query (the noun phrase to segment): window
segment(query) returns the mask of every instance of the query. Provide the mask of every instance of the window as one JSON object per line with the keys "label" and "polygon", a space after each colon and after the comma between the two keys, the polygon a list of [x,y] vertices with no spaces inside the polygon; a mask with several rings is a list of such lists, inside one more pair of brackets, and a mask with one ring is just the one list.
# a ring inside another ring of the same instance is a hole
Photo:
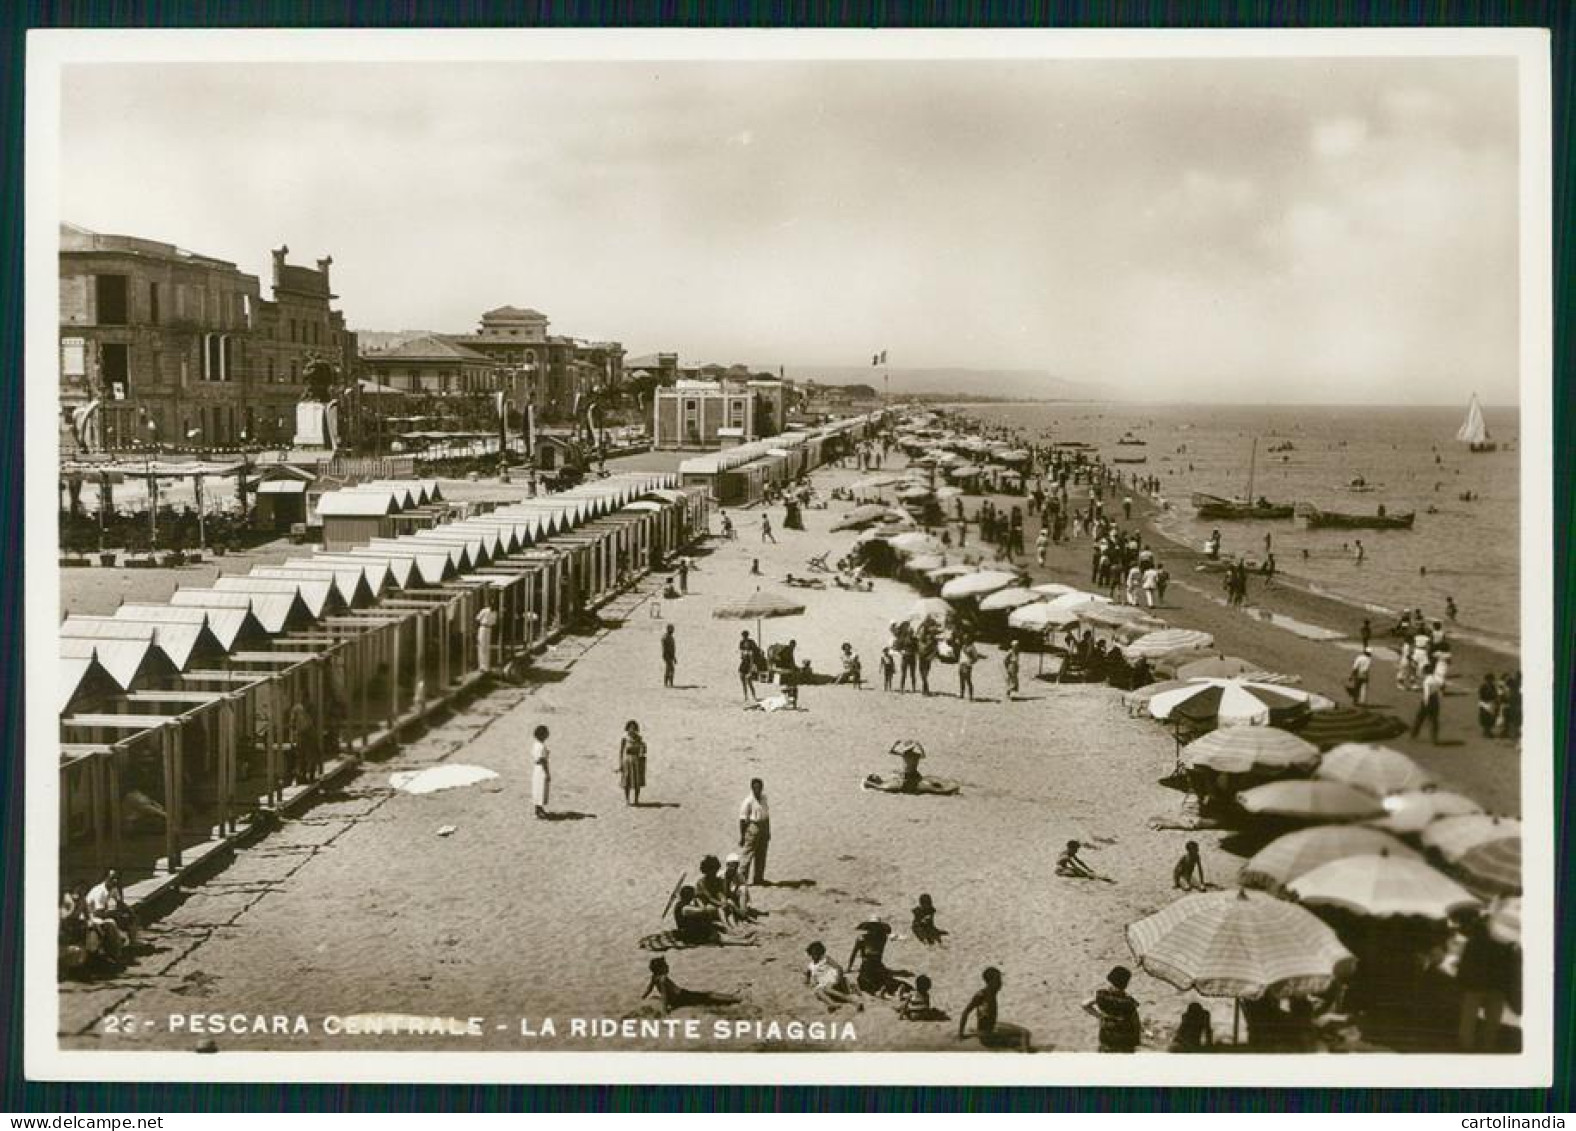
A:
{"label": "window", "polygon": [[101,343],[99,348],[100,358],[100,368],[103,385],[111,400],[126,400],[129,395],[129,345],[113,343]]}
{"label": "window", "polygon": [[221,350],[220,354],[221,366],[221,380],[228,381],[233,379],[233,352],[234,341],[230,334],[221,335]]}
{"label": "window", "polygon": [[150,321],[155,324],[160,323],[160,285],[156,282],[149,282],[149,303]]}
{"label": "window", "polygon": [[204,335],[203,372],[203,380],[214,382],[223,380],[223,340],[221,335],[210,333]]}
{"label": "window", "polygon": [[299,363],[293,359],[290,363],[290,383],[295,384],[299,383],[299,376],[298,367]]}
{"label": "window", "polygon": [[241,298],[243,321],[246,328],[251,329],[252,325],[253,313],[250,295],[242,293]]}
{"label": "window", "polygon": [[80,378],[86,376],[86,341],[82,338],[64,338],[61,343],[62,355],[62,376]]}
{"label": "window", "polygon": [[267,383],[276,383],[277,379],[275,357],[269,356],[266,362]]}
{"label": "window", "polygon": [[289,320],[290,332],[290,338],[291,342],[296,342],[298,339],[298,333],[297,322],[294,318]]}
{"label": "window", "polygon": [[97,316],[96,321],[98,325],[126,325],[128,320],[128,298],[127,277],[123,275],[97,275],[95,279],[95,293]]}

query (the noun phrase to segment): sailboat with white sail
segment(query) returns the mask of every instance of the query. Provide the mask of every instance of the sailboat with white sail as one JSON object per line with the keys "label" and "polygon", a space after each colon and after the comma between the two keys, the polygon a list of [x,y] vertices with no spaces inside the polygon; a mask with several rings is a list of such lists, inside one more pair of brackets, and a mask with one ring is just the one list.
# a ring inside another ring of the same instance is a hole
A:
{"label": "sailboat with white sail", "polygon": [[1491,438],[1478,397],[1474,392],[1470,399],[1466,417],[1456,436],[1457,440],[1468,444],[1470,452],[1477,453],[1493,452],[1497,449],[1497,443]]}

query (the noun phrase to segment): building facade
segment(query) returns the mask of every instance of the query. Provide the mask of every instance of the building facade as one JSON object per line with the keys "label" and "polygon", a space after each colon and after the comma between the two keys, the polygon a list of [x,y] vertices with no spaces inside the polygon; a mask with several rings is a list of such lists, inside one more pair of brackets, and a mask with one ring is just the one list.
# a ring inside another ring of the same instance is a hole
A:
{"label": "building facade", "polygon": [[241,270],[235,263],[147,239],[98,233],[66,224],[60,230],[60,395],[67,446],[112,451],[163,449],[221,450],[288,444],[294,433],[295,407],[306,391],[304,376],[313,362],[327,361],[340,385],[355,375],[356,343],[333,304],[327,257],[315,269],[287,264],[287,247],[273,251],[273,298],[263,299],[258,277]]}
{"label": "building facade", "polygon": [[729,447],[779,434],[784,428],[786,413],[786,388],[781,381],[766,378],[712,380],[678,379],[672,387],[653,389],[652,438],[656,449],[706,450]]}
{"label": "building facade", "polygon": [[490,357],[497,365],[512,413],[523,420],[528,409],[534,409],[539,423],[562,422],[576,418],[594,396],[605,398],[618,393],[622,386],[624,349],[620,343],[611,341],[594,342],[549,333],[549,317],[534,309],[503,306],[482,314],[477,332],[465,335],[443,335],[447,341]]}

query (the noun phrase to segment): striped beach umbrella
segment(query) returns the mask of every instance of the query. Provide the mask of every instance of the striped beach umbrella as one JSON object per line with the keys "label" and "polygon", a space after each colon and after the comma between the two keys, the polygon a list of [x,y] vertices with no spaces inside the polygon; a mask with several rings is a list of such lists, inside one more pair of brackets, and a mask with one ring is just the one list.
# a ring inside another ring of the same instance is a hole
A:
{"label": "striped beach umbrella", "polygon": [[1343,743],[1327,751],[1320,760],[1316,776],[1329,780],[1342,782],[1381,797],[1392,793],[1425,788],[1436,783],[1434,777],[1405,754],[1386,747],[1370,744]]}
{"label": "striped beach umbrella", "polygon": [[1214,639],[1211,634],[1197,630],[1170,628],[1150,632],[1121,647],[1124,655],[1131,661],[1141,657],[1151,660],[1166,656],[1208,648],[1213,645]]}
{"label": "striped beach umbrella", "polygon": [[1260,683],[1293,683],[1292,678],[1265,671],[1258,663],[1243,658],[1230,656],[1216,656],[1189,661],[1176,668],[1177,679],[1204,678],[1241,678]]}
{"label": "striped beach umbrella", "polygon": [[1191,894],[1126,928],[1127,943],[1139,965],[1152,975],[1176,987],[1212,997],[1255,998],[1322,994],[1349,972],[1354,960],[1330,928],[1306,909],[1259,892],[1242,890]]}
{"label": "striped beach umbrella", "polygon": [[1221,726],[1278,724],[1297,721],[1310,709],[1311,693],[1282,685],[1261,684],[1239,679],[1190,679],[1184,688],[1156,695],[1149,702],[1149,714],[1156,719],[1176,719]]}
{"label": "striped beach umbrella", "polygon": [[981,612],[994,612],[1011,610],[1026,605],[1041,602],[1046,599],[1041,595],[1019,585],[998,590],[983,597],[977,606]]}
{"label": "striped beach umbrella", "polygon": [[1237,802],[1247,813],[1311,822],[1359,821],[1381,815],[1384,811],[1379,801],[1370,795],[1340,783],[1310,779],[1271,782],[1237,794]]}
{"label": "striped beach umbrella", "polygon": [[1187,767],[1205,767],[1227,773],[1244,773],[1263,770],[1282,771],[1310,768],[1319,761],[1318,749],[1287,731],[1267,727],[1222,727],[1181,748],[1181,761]]}
{"label": "striped beach umbrella", "polygon": [[1288,883],[1285,888],[1306,904],[1332,906],[1377,918],[1412,916],[1441,920],[1462,909],[1478,905],[1480,901],[1460,885],[1419,858],[1382,854],[1345,857],[1319,866]]}
{"label": "striped beach umbrella", "polygon": [[987,595],[1016,584],[1019,579],[1018,575],[1006,571],[990,570],[981,570],[955,577],[945,583],[941,590],[941,597],[952,600],[975,598]]}
{"label": "striped beach umbrella", "polygon": [[1502,895],[1521,891],[1521,864],[1522,830],[1520,821],[1481,814],[1470,814],[1437,820],[1422,830],[1421,838],[1424,845],[1436,851],[1467,883]]}
{"label": "striped beach umbrella", "polygon": [[1354,856],[1377,855],[1385,851],[1397,857],[1418,859],[1418,854],[1395,837],[1376,829],[1359,825],[1321,825],[1288,833],[1274,840],[1245,862],[1238,881],[1247,886],[1275,890],[1310,871],[1334,860]]}
{"label": "striped beach umbrella", "polygon": [[1304,738],[1323,749],[1328,749],[1344,743],[1371,743],[1389,740],[1405,732],[1405,724],[1395,717],[1358,707],[1335,707],[1314,711],[1299,731]]}
{"label": "striped beach umbrella", "polygon": [[1383,817],[1370,823],[1373,827],[1397,834],[1412,834],[1421,832],[1435,821],[1448,817],[1484,812],[1482,806],[1464,795],[1448,791],[1432,790],[1415,790],[1388,794],[1381,800],[1386,812]]}

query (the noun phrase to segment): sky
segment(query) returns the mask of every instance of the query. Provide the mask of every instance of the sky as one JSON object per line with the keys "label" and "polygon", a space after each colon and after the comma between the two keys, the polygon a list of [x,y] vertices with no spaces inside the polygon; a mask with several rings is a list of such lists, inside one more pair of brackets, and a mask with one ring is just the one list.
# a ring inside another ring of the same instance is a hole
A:
{"label": "sky", "polygon": [[1482,58],[1313,58],[1286,60],[1105,60],[71,65],[63,86],[61,218],[98,231],[148,237],[237,262],[268,284],[268,248],[288,243],[294,263],[332,254],[339,303],[355,329],[470,331],[482,311],[507,303],[546,311],[555,333],[622,340],[631,354],[676,350],[686,363],[743,361],[758,367],[857,365],[884,348],[893,367],[1041,370],[1121,399],[1357,403],[1516,403],[1518,352],[1518,127],[1514,61]]}

